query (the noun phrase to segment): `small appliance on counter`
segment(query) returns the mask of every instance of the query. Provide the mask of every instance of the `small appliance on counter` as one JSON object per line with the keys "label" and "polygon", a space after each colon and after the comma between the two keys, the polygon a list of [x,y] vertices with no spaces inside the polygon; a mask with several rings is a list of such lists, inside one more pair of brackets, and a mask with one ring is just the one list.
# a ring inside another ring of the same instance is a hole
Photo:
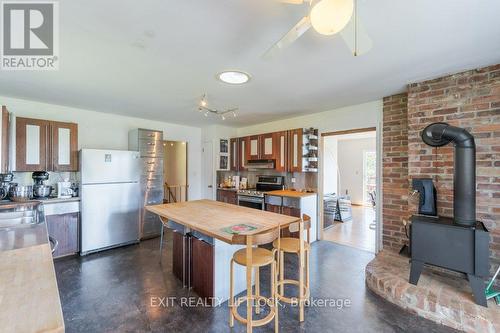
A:
{"label": "small appliance on counter", "polygon": [[4,200],[8,197],[11,185],[12,185],[13,175],[12,173],[3,173],[1,174],[0,175],[0,200]]}
{"label": "small appliance on counter", "polygon": [[46,185],[45,186],[44,182],[49,179],[49,173],[45,171],[37,171],[32,173],[32,178],[34,182],[33,189],[33,197],[36,198],[41,199],[48,198],[53,190],[52,186]]}
{"label": "small appliance on counter", "polygon": [[31,185],[20,185],[16,183],[11,183],[11,185],[9,191],[9,199],[15,202],[25,202],[33,199],[33,186]]}
{"label": "small appliance on counter", "polygon": [[68,180],[65,180],[65,181],[57,183],[57,190],[58,198],[71,198],[73,195],[72,183]]}

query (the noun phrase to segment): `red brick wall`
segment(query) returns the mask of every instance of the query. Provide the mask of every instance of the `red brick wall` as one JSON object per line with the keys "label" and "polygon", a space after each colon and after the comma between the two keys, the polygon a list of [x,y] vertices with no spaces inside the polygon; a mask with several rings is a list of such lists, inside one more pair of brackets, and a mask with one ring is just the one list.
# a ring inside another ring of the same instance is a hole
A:
{"label": "red brick wall", "polygon": [[407,220],[409,215],[407,198],[408,196],[408,141],[407,106],[407,93],[396,95],[383,98],[383,154],[382,158],[383,174],[382,186],[383,194],[383,203],[382,207],[383,221],[383,246],[392,250],[399,250],[406,239],[406,237],[403,225],[403,220]]}
{"label": "red brick wall", "polygon": [[477,185],[476,189],[477,219],[484,222],[492,234],[490,246],[491,262],[497,267],[500,262],[500,195],[500,64],[494,66],[468,71],[436,79],[408,85],[408,141],[409,177],[434,177],[438,195],[438,215],[453,216],[453,145],[437,148],[433,148],[423,143],[419,135],[424,127],[433,122],[442,121],[451,125],[466,128],[475,138],[476,148]]}
{"label": "red brick wall", "polygon": [[444,147],[434,148],[425,145],[420,138],[420,133],[424,127],[433,122],[443,121],[455,126],[464,127],[474,135],[477,148],[476,156],[477,176],[477,219],[484,222],[491,233],[490,254],[492,269],[500,264],[500,64],[409,85],[407,94],[401,94],[384,98],[383,119],[383,229],[383,238],[384,248],[398,249],[406,238],[401,231],[402,222],[416,209],[416,200],[408,200],[408,189],[412,177],[434,177],[438,195],[438,214],[445,216],[452,216],[453,208],[453,147],[449,145]]}

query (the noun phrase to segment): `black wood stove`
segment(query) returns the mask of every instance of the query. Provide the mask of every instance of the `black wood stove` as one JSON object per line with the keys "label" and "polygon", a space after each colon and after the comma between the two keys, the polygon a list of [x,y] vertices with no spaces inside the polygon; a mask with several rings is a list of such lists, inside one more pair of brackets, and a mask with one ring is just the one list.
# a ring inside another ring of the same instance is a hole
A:
{"label": "black wood stove", "polygon": [[489,233],[482,222],[476,221],[475,185],[475,145],[473,136],[464,129],[451,126],[445,123],[433,123],[425,128],[422,134],[423,141],[430,146],[437,147],[453,142],[455,148],[454,181],[454,217],[444,217],[420,215],[411,216],[410,242],[411,262],[410,283],[416,285],[425,264],[437,266],[466,274],[473,292],[476,304],[487,306],[485,294],[485,280],[489,274]]}

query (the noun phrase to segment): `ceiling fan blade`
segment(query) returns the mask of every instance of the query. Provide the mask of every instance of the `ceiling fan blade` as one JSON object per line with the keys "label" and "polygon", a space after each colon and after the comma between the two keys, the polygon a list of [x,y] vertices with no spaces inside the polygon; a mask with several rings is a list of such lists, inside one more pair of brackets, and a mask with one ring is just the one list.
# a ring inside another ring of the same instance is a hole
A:
{"label": "ceiling fan blade", "polygon": [[277,42],[270,48],[264,53],[263,57],[268,58],[272,57],[275,53],[288,46],[303,35],[307,30],[311,28],[311,24],[309,16],[305,16],[289,31]]}
{"label": "ceiling fan blade", "polygon": [[357,19],[357,32],[355,28],[356,20],[351,19],[344,29],[339,33],[346,44],[353,54],[356,56],[362,55],[368,52],[372,47],[373,43],[359,17]]}

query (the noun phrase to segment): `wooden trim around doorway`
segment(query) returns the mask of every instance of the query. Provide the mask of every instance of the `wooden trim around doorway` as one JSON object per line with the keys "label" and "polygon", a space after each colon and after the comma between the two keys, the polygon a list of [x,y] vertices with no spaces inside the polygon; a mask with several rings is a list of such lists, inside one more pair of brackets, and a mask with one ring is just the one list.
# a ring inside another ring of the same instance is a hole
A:
{"label": "wooden trim around doorway", "polygon": [[346,130],[331,132],[321,133],[321,136],[324,137],[328,136],[341,135],[366,132],[376,131],[376,127],[369,127],[367,128],[363,128]]}

